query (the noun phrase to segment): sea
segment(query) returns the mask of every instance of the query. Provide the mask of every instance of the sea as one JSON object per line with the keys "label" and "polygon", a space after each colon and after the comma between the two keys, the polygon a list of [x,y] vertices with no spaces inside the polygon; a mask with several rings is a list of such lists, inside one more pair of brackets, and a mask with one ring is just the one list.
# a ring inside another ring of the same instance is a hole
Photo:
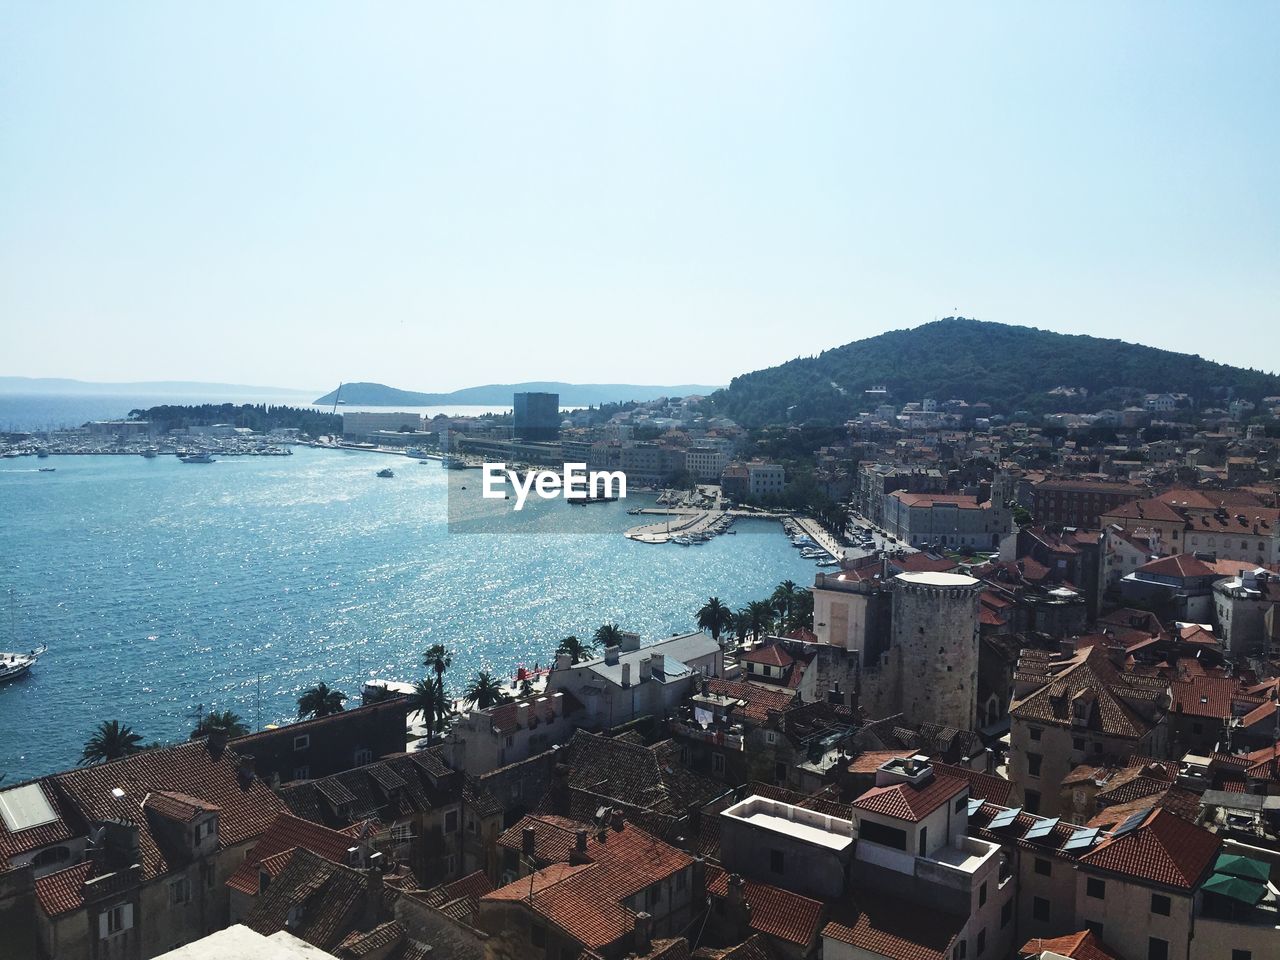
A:
{"label": "sea", "polygon": [[[203,711],[233,709],[252,727],[293,720],[300,691],[322,680],[358,702],[361,685],[372,677],[410,682],[423,676],[422,652],[440,642],[456,651],[447,681],[457,693],[479,669],[507,679],[520,667],[546,666],[563,636],[589,637],[602,622],[614,622],[650,641],[693,628],[697,609],[713,594],[734,608],[768,595],[782,579],[810,584],[817,567],[799,556],[774,520],[739,521],[735,534],[690,547],[635,543],[622,533],[641,519],[625,512],[644,498],[580,507],[560,501],[532,502],[525,509],[543,514],[545,533],[533,519],[449,528],[450,474],[464,473],[394,455],[297,447],[291,457],[225,457],[206,465],[180,463],[175,457],[77,456],[0,460],[0,612],[0,650],[26,650],[46,643],[49,650],[29,677],[0,686],[0,771],[8,784],[73,766],[96,724],[113,718],[130,725],[150,743],[184,740]],[[388,465],[396,475],[388,480],[374,474]]]}

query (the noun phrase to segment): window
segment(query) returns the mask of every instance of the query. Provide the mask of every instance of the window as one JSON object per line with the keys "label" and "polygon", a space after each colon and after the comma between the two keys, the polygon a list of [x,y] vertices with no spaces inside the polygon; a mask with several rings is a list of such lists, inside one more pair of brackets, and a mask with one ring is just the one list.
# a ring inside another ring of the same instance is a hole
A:
{"label": "window", "polygon": [[1024,810],[1028,813],[1035,814],[1039,812],[1040,800],[1040,795],[1038,791],[1026,790],[1024,793]]}
{"label": "window", "polygon": [[859,841],[866,841],[905,851],[907,847],[907,836],[904,830],[890,827],[875,821],[865,820],[859,824]]}
{"label": "window", "polygon": [[1233,949],[1231,955],[1231,960],[1253,960],[1252,951],[1245,949]]}
{"label": "window", "polygon": [[1042,729],[1037,727],[1029,727],[1030,739],[1033,741],[1040,742],[1042,735]]}
{"label": "window", "polygon": [[770,851],[770,869],[773,874],[783,874],[785,871],[785,860],[783,851],[774,849]]}
{"label": "window", "polygon": [[308,765],[301,765],[303,766],[296,767],[293,772],[293,780],[304,780],[309,779],[310,773]]}
{"label": "window", "polygon": [[391,839],[393,843],[399,844],[409,842],[412,838],[412,822],[408,821],[392,825],[391,834]]}
{"label": "window", "polygon": [[1034,897],[1032,903],[1032,913],[1035,920],[1041,922],[1049,922],[1050,918],[1050,905],[1048,900],[1040,897]]}
{"label": "window", "polygon": [[452,877],[457,873],[457,857],[451,854],[445,858],[445,871],[447,876]]}
{"label": "window", "polygon": [[1042,755],[1035,753],[1027,753],[1028,767],[1029,776],[1039,777],[1041,769]]}
{"label": "window", "polygon": [[467,818],[467,831],[472,834],[476,834],[478,831],[478,825],[477,820],[473,817]]}
{"label": "window", "polygon": [[1087,878],[1086,887],[1086,895],[1091,898],[1100,899],[1105,899],[1105,892],[1106,886],[1105,881],[1097,878]]}
{"label": "window", "polygon": [[1013,902],[1012,898],[1005,902],[1001,910],[1001,916],[1000,925],[1001,929],[1006,928],[1011,921],[1013,909]]}
{"label": "window", "polygon": [[1037,875],[1048,876],[1052,876],[1052,865],[1049,860],[1041,858],[1036,858],[1034,862],[1034,871]]}
{"label": "window", "polygon": [[63,863],[70,859],[71,855],[70,850],[64,846],[53,846],[40,851],[33,857],[32,862],[33,867],[38,868]]}
{"label": "window", "polygon": [[771,745],[776,743],[776,733],[771,730],[766,732],[766,742]]}
{"label": "window", "polygon": [[967,954],[967,939],[965,939],[960,941],[959,946],[959,956],[960,960],[966,960]]}
{"label": "window", "polygon": [[1170,916],[1171,910],[1171,901],[1168,896],[1157,894],[1152,894],[1150,911],[1154,914],[1165,916]]}
{"label": "window", "polygon": [[979,931],[976,941],[976,953],[979,957],[983,954],[986,944],[986,929],[984,928]]}
{"label": "window", "polygon": [[189,903],[191,899],[191,894],[189,880],[185,877],[181,877],[169,883],[169,902],[171,906],[176,905],[180,905]]}
{"label": "window", "polygon": [[927,827],[923,825],[920,829],[918,841],[918,855],[922,857],[926,855],[927,849]]}
{"label": "window", "polygon": [[298,751],[308,749],[310,744],[310,739],[309,734],[302,734],[294,737],[293,742],[293,750]]}
{"label": "window", "polygon": [[444,833],[456,833],[458,829],[458,811],[455,809],[446,811],[444,819]]}
{"label": "window", "polygon": [[966,797],[962,795],[963,796],[958,797],[954,804],[954,812],[959,813],[965,809],[967,802]]}
{"label": "window", "polygon": [[980,887],[979,892],[979,907],[986,905],[988,893],[987,888],[987,883],[984,881]]}
{"label": "window", "polygon": [[1168,946],[1168,942],[1162,939],[1154,937],[1150,937],[1148,941],[1148,960],[1168,960],[1169,953]]}
{"label": "window", "polygon": [[719,753],[712,754],[712,769],[714,773],[721,774],[724,772],[725,766],[725,759],[723,754]]}
{"label": "window", "polygon": [[133,905],[126,903],[111,908],[99,916],[99,934],[102,939],[122,933],[132,928],[133,924]]}
{"label": "window", "polygon": [[367,748],[362,748],[355,751],[353,757],[353,762],[354,766],[363,766],[372,762],[373,758],[373,754],[371,750]]}
{"label": "window", "polygon": [[775,764],[775,780],[782,784],[786,784],[788,777],[788,768],[786,763],[779,762]]}
{"label": "window", "polygon": [[1104,926],[1102,922],[1098,921],[1091,921],[1085,920],[1085,927],[1100,939],[1103,938]]}

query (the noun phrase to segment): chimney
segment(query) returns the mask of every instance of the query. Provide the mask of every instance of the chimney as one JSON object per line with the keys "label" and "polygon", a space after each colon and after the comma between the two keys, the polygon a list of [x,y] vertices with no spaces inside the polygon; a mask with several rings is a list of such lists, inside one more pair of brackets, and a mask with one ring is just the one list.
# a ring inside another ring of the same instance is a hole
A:
{"label": "chimney", "polygon": [[838,680],[828,692],[828,702],[837,705],[843,705],[844,701],[844,697],[840,690],[840,686]]}
{"label": "chimney", "polygon": [[700,682],[700,691],[703,696],[707,696],[709,693],[709,677],[703,676]]}
{"label": "chimney", "polygon": [[654,676],[661,676],[665,674],[665,655],[661,653],[653,653],[650,658],[652,662],[651,669]]}
{"label": "chimney", "polygon": [[631,685],[631,663],[622,664],[621,675],[621,685],[625,688]]}
{"label": "chimney", "polygon": [[529,729],[530,706],[527,702],[517,703],[516,710],[516,719],[517,727],[521,729]]}
{"label": "chimney", "polygon": [[752,909],[745,896],[745,879],[740,875],[732,873],[728,879],[728,888],[725,901],[725,910],[730,929],[729,936],[736,942],[740,942],[750,935],[750,925]]}
{"label": "chimney", "polygon": [[576,831],[576,839],[575,846],[570,855],[569,862],[572,865],[582,865],[590,862],[587,853],[588,832],[585,828],[581,828]]}
{"label": "chimney", "polygon": [[619,653],[620,649],[617,645],[605,647],[604,659],[606,665],[617,665],[619,658]]}
{"label": "chimney", "polygon": [[525,827],[522,832],[522,856],[527,859],[531,860],[534,858],[536,847],[536,833],[533,827]]}
{"label": "chimney", "polygon": [[368,866],[364,872],[366,881],[363,926],[364,930],[371,930],[380,923],[384,911],[383,900],[383,883],[381,855],[376,853],[369,857]]}
{"label": "chimney", "polygon": [[209,754],[215,760],[220,758],[228,743],[228,730],[221,726],[209,726],[206,731],[206,743]]}
{"label": "chimney", "polygon": [[572,666],[570,654],[566,653],[561,653],[556,656],[555,669],[556,671],[569,669]]}
{"label": "chimney", "polygon": [[623,632],[620,646],[623,651],[635,651],[640,649],[641,641],[639,634],[631,632]]}
{"label": "chimney", "polygon": [[563,717],[564,713],[564,694],[561,692],[557,692],[551,696],[551,717]]}
{"label": "chimney", "polygon": [[256,776],[256,762],[255,757],[248,755],[240,755],[237,768],[237,776],[241,789],[247,789],[253,782]]}
{"label": "chimney", "polygon": [[620,832],[623,830],[625,821],[621,810],[616,808],[611,811],[610,820],[610,825],[614,831]]}
{"label": "chimney", "polygon": [[653,660],[652,656],[647,656],[640,659],[639,664],[639,681],[642,683],[651,677],[652,671]]}
{"label": "chimney", "polygon": [[647,955],[652,950],[652,916],[648,913],[643,911],[635,915],[633,949],[636,954],[642,956]]}

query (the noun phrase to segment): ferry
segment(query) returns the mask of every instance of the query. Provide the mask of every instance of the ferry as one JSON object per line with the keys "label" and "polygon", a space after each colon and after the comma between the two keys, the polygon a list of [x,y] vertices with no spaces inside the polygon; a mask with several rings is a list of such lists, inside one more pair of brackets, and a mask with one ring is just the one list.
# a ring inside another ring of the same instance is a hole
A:
{"label": "ferry", "polygon": [[445,455],[441,461],[442,466],[448,469],[466,469],[468,465],[462,458]]}
{"label": "ferry", "polygon": [[210,464],[216,462],[212,456],[206,452],[197,452],[193,453],[179,454],[179,458],[180,462],[188,464]]}
{"label": "ferry", "polygon": [[147,448],[140,451],[140,456],[147,459],[152,459],[157,458],[158,452],[155,448]]}

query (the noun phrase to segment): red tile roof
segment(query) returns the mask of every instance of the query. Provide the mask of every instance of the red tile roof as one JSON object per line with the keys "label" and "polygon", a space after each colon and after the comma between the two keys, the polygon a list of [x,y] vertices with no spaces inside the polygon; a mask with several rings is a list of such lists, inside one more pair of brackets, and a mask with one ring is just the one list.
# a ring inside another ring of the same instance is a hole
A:
{"label": "red tile roof", "polygon": [[1124,960],[1090,930],[1080,932],[1051,939],[1033,938],[1023,945],[1019,952],[1020,956],[1038,958],[1046,951],[1073,960]]}
{"label": "red tile roof", "polygon": [[1194,554],[1178,554],[1152,561],[1139,567],[1136,572],[1181,579],[1211,577],[1219,575],[1212,566],[1197,558]]}
{"label": "red tile roof", "polygon": [[1073,697],[1083,694],[1095,698],[1094,708],[1089,711],[1087,728],[1113,736],[1137,740],[1147,735],[1153,724],[1134,711],[1118,694],[1154,700],[1162,693],[1163,682],[1155,678],[1143,678],[1119,673],[1110,662],[1103,646],[1093,645],[1081,651],[1063,664],[1050,665],[1057,673],[1047,678],[1044,685],[1023,699],[1012,704],[1010,714],[1013,719],[1071,728],[1073,724]]}
{"label": "red tile roof", "polygon": [[968,788],[968,784],[963,780],[936,774],[927,784],[919,788],[907,783],[871,788],[852,802],[855,808],[911,822],[918,822]]}
{"label": "red tile roof", "polygon": [[608,829],[603,843],[593,835],[588,844],[589,863],[581,865],[555,864],[484,895],[479,902],[500,901],[521,903],[564,931],[572,939],[590,949],[603,948],[618,941],[634,929],[634,918],[621,903],[645,888],[691,866],[694,861],[688,854],[657,839],[629,822],[620,830]]}
{"label": "red tile roof", "polygon": [[[303,848],[330,862],[346,863],[348,849],[358,844],[357,838],[367,824],[363,823],[341,830],[335,830],[297,817],[282,811],[260,837],[241,864],[226,882],[227,886],[250,895],[259,893],[259,866],[264,865],[273,878],[286,864],[288,858],[281,858],[269,864],[265,862],[293,849]],[[274,873],[272,866],[278,868]]]}
{"label": "red tile roof", "polygon": [[935,773],[968,782],[970,798],[977,799],[1003,806],[1008,805],[1012,791],[1012,784],[1008,779],[977,771],[967,767],[934,761],[933,766]]}
{"label": "red tile roof", "polygon": [[771,712],[781,713],[796,705],[796,693],[785,689],[763,687],[757,684],[711,678],[708,682],[709,693],[745,701],[744,705],[734,714],[757,725],[761,725],[767,722]]}
{"label": "red tile roof", "polygon": [[221,850],[253,840],[271,824],[285,805],[262,780],[238,777],[239,757],[229,748],[212,755],[205,739],[173,746],[147,750],[128,758],[53,775],[52,780],[85,821],[116,819],[138,825],[144,879],[169,871],[170,865],[162,844],[154,833],[141,807],[149,794],[181,788],[188,796],[219,807],[218,845]]}
{"label": "red tile roof", "polygon": [[71,912],[82,907],[84,903],[83,889],[84,883],[94,875],[96,865],[90,860],[35,879],[35,887],[37,899],[46,916],[54,917]]}
{"label": "red tile roof", "polygon": [[859,896],[854,903],[839,905],[836,909],[836,917],[823,928],[822,936],[892,960],[948,960],[950,950],[965,923],[965,918],[935,910],[926,910],[900,899],[867,894]]}
{"label": "red tile roof", "polygon": [[[51,822],[11,833],[0,818],[0,874],[7,869],[11,858],[43,847],[69,840],[75,834],[68,822],[71,811],[48,782],[39,782],[40,791],[59,818]],[[11,790],[28,784],[14,784],[3,789]]]}
{"label": "red tile roof", "polygon": [[873,773],[886,762],[893,759],[908,758],[915,755],[917,751],[913,749],[901,749],[899,750],[887,750],[865,751],[854,758],[847,768],[849,773]]}
{"label": "red tile roof", "polygon": [[[807,948],[813,944],[818,934],[824,910],[823,903],[768,884],[746,880],[743,889],[745,899],[751,908],[750,928],[756,932]],[[717,867],[708,865],[706,875],[707,895],[716,898],[725,898],[728,893],[729,874]]]}
{"label": "red tile roof", "polygon": [[1140,826],[1118,837],[1109,837],[1080,858],[1081,863],[1087,866],[1170,887],[1187,890],[1194,889],[1215,860],[1222,842],[1217,835],[1164,809],[1155,809]]}
{"label": "red tile roof", "polygon": [[767,646],[755,648],[742,658],[744,662],[783,668],[790,666],[796,661],[778,644],[772,644]]}
{"label": "red tile roof", "polygon": [[1232,716],[1232,699],[1239,686],[1238,679],[1201,676],[1186,680],[1174,680],[1170,685],[1171,699],[1171,713],[1222,720]]}
{"label": "red tile roof", "polygon": [[168,819],[183,823],[191,823],[202,814],[218,812],[218,806],[176,791],[158,791],[148,794],[143,803],[143,808],[148,811],[152,811]]}

